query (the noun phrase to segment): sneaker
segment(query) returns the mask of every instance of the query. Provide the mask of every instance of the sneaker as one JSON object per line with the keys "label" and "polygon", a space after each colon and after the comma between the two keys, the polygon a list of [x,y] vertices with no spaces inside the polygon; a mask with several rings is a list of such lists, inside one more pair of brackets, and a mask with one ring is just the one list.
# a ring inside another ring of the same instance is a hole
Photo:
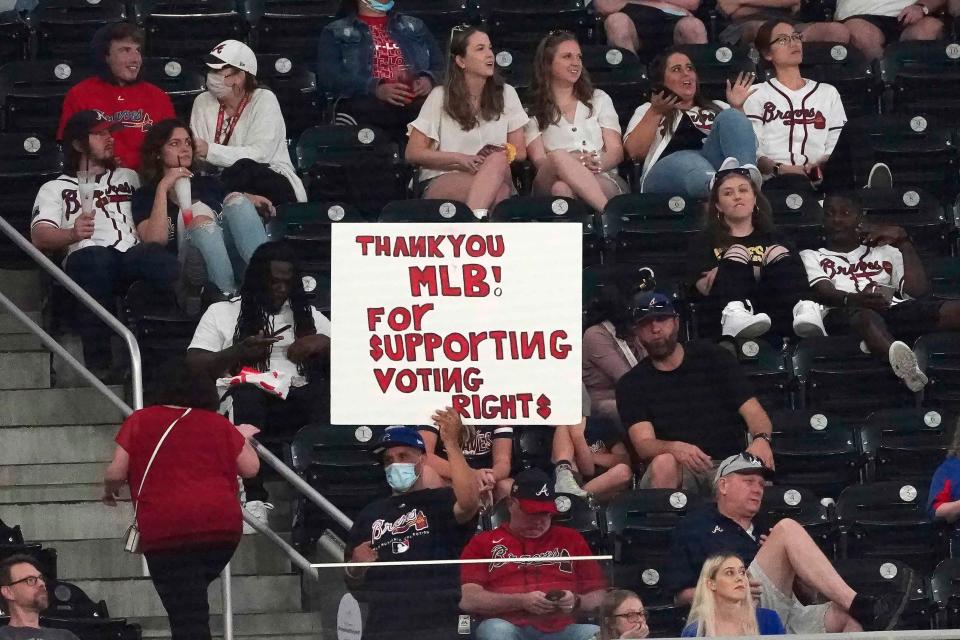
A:
{"label": "sneaker", "polygon": [[766,313],[755,314],[752,309],[749,300],[745,301],[733,301],[727,304],[723,310],[721,319],[722,335],[745,339],[758,337],[766,333],[771,328],[771,319]]}
{"label": "sneaker", "polygon": [[[244,509],[264,526],[269,528],[268,516],[268,512],[274,509],[273,504],[262,501],[257,500],[248,502],[244,505]],[[244,520],[243,531],[244,535],[254,534],[258,531]]]}
{"label": "sneaker", "polygon": [[916,355],[908,345],[901,341],[894,341],[890,347],[888,353],[889,362],[894,373],[903,380],[907,387],[914,393],[921,391],[928,382],[928,378],[919,368]]}
{"label": "sneaker", "polygon": [[[852,607],[851,614],[863,627],[865,631],[887,631],[893,629],[897,624],[911,596],[917,587],[914,571],[908,568],[903,568],[903,591],[872,597],[863,597],[864,611],[855,611],[856,607]],[[858,594],[857,599],[862,597]]]}
{"label": "sneaker", "polygon": [[797,303],[793,309],[793,331],[799,337],[803,338],[825,336],[826,332],[823,322],[823,306],[809,300],[802,300]]}
{"label": "sneaker", "polygon": [[577,482],[572,470],[567,464],[557,466],[555,473],[555,492],[586,498],[589,496],[589,492],[585,491]]}
{"label": "sneaker", "polygon": [[872,168],[868,176],[866,188],[873,189],[891,189],[893,185],[892,173],[889,167],[883,163],[875,163]]}

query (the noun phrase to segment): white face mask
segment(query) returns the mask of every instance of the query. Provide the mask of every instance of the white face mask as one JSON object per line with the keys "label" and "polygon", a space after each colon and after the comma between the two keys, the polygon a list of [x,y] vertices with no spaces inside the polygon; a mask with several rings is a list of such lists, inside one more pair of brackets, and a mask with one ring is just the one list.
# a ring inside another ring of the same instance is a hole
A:
{"label": "white face mask", "polygon": [[212,71],[207,73],[206,82],[206,89],[218,99],[224,98],[232,94],[233,90],[231,86],[227,85],[223,77],[218,73]]}

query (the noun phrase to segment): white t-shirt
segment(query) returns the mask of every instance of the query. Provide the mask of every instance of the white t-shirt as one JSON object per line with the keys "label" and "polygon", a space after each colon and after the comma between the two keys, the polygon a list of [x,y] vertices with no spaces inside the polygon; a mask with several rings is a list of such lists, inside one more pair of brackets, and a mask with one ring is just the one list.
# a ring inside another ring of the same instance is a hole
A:
{"label": "white t-shirt", "polygon": [[[68,255],[74,251],[89,246],[111,247],[124,252],[139,242],[134,223],[131,208],[132,193],[140,186],[138,174],[130,169],[118,168],[97,176],[94,194],[94,213],[95,223],[93,236],[89,239],[70,245],[67,250]],[[72,229],[81,212],[81,204],[76,177],[63,175],[44,184],[39,190],[33,208],[31,228],[44,224],[63,229]]]}
{"label": "white t-shirt", "polygon": [[[649,170],[659,159],[669,144],[675,132],[681,121],[680,117],[675,118],[673,125],[669,131],[663,132],[662,124],[665,119],[661,116],[654,139],[644,160],[643,167],[643,176],[645,177]],[[718,100],[713,101],[717,108],[716,112],[695,106],[684,112],[696,128],[706,135],[710,133],[716,114],[730,107],[727,103]],[[637,108],[628,124],[624,138],[628,138],[652,106],[649,102]]]}
{"label": "white t-shirt", "polygon": [[837,0],[834,19],[839,21],[858,15],[871,15],[893,17],[897,17],[902,10],[908,6],[915,4],[915,0]]}
{"label": "white t-shirt", "polygon": [[[241,307],[240,297],[217,303],[210,306],[202,316],[188,349],[194,348],[212,352],[219,352],[232,346]],[[296,365],[287,358],[286,353],[288,348],[295,340],[294,330],[295,326],[292,308],[287,300],[278,314],[269,317],[269,332],[290,324],[289,329],[280,334],[281,340],[273,345],[270,360],[270,369],[287,374],[293,377],[299,375]],[[329,319],[311,305],[312,314],[317,333],[329,336],[331,327]]]}
{"label": "white t-shirt", "polygon": [[800,254],[811,286],[822,280],[829,280],[838,291],[853,293],[864,291],[872,284],[897,287],[892,303],[896,304],[906,298],[902,292],[904,274],[903,257],[900,250],[890,245],[871,247],[862,245],[847,254],[821,248],[816,250],[802,250]]}
{"label": "white t-shirt", "polygon": [[840,95],[832,85],[805,79],[803,87],[795,91],[787,88],[775,79],[757,85],[755,92],[744,103],[744,112],[751,121],[758,141],[758,157],[766,157],[775,162],[795,165],[816,164],[833,152],[842,129],[847,120]]}
{"label": "white t-shirt", "polygon": [[190,125],[196,137],[205,140],[209,146],[206,160],[217,167],[229,167],[241,159],[248,158],[260,163],[267,163],[270,168],[288,179],[299,202],[306,202],[307,196],[302,182],[294,169],[288,150],[285,123],[278,100],[271,91],[259,87],[253,93],[233,131],[227,145],[215,143],[220,104],[210,92],[205,92],[197,96],[192,107]]}
{"label": "white t-shirt", "polygon": [[559,121],[540,131],[536,118],[530,117],[524,131],[527,146],[541,136],[546,153],[557,150],[576,151],[601,152],[604,146],[602,129],[615,130],[619,135],[621,131],[618,116],[611,99],[603,90],[594,90],[591,102],[593,109],[581,102],[577,103],[573,122],[568,121],[565,117],[561,116]]}
{"label": "white t-shirt", "polygon": [[[523,127],[529,119],[514,88],[507,84],[503,84],[504,112],[495,120],[481,121],[479,125],[466,132],[443,108],[444,90],[442,86],[435,87],[427,97],[416,120],[408,125],[408,136],[411,129],[416,129],[433,141],[432,149],[440,151],[470,154],[475,154],[488,144],[495,145],[506,145],[507,135]],[[422,182],[450,171],[421,168],[419,178]]]}

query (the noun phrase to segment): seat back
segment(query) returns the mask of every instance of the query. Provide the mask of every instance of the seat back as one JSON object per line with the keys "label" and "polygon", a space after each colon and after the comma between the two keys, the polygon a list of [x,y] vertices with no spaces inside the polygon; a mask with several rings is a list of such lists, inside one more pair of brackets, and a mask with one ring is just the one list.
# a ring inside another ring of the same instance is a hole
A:
{"label": "seat back", "polygon": [[960,336],[953,332],[939,332],[921,336],[914,345],[920,366],[927,374],[930,381],[924,391],[925,403],[947,407],[955,411],[960,411]]}
{"label": "seat back", "polygon": [[515,448],[513,455],[514,465],[517,469],[539,468],[550,473],[554,467],[551,459],[554,428],[547,426],[524,426],[515,429],[515,434],[514,438]]}
{"label": "seat back", "polygon": [[885,71],[885,80],[893,86],[893,107],[895,112],[939,114],[952,119],[960,112],[960,60],[956,43],[939,41],[907,41],[889,43],[884,52],[883,67]]}
{"label": "seat back", "polygon": [[41,0],[31,13],[31,21],[36,34],[37,56],[41,58],[66,58],[85,59],[89,55],[90,43],[95,32],[101,27],[109,23],[127,21],[127,8],[121,0],[103,0],[93,3],[83,0]]}
{"label": "seat back", "polygon": [[637,107],[649,100],[650,90],[646,66],[641,63],[637,55],[628,50],[611,46],[586,44],[581,43],[583,62],[595,87],[604,91],[610,96],[619,117],[621,126],[624,130]]}
{"label": "seat back", "polygon": [[821,246],[823,210],[819,202],[821,196],[811,189],[807,190],[782,190],[768,189],[762,192],[770,204],[774,221],[777,228],[790,238],[798,250],[815,249]]}
{"label": "seat back", "polygon": [[245,9],[248,19],[252,24],[252,46],[258,54],[281,56],[300,61],[312,70],[316,60],[318,49],[318,36],[325,25],[334,20],[339,7],[338,0],[246,0]]}
{"label": "seat back", "polygon": [[210,52],[214,46],[226,39],[244,40],[249,26],[238,11],[235,0],[136,0],[134,6],[138,22],[143,25],[146,36],[146,52],[151,56],[163,56],[180,57],[195,60]]}
{"label": "seat back", "polygon": [[940,611],[939,618],[939,628],[960,628],[960,559],[948,558],[940,562],[931,575],[931,598]]}
{"label": "seat back", "polygon": [[864,54],[853,46],[848,44],[817,42],[804,42],[801,69],[803,77],[830,84],[836,88],[841,97],[846,115],[850,118],[878,113],[882,86],[879,74],[874,63],[868,60]]}
{"label": "seat back", "polygon": [[651,556],[667,556],[673,529],[677,524],[699,501],[695,496],[678,490],[664,489],[645,489],[621,494],[606,507],[608,542],[615,562],[632,563]]}
{"label": "seat back", "polygon": [[640,262],[646,259],[683,266],[688,244],[701,227],[704,208],[702,201],[677,195],[632,193],[612,197],[602,215],[602,232],[616,261]]}
{"label": "seat back", "polygon": [[[58,146],[50,137],[32,134],[2,133],[0,137],[0,215],[16,228],[21,234],[29,236],[33,205],[38,191],[44,183],[57,177],[62,172],[62,157]],[[4,235],[0,239],[0,260],[6,265],[34,265],[32,261]]]}
{"label": "seat back", "polygon": [[17,18],[0,19],[0,60],[9,61],[23,60],[27,58],[30,34],[27,24]]}
{"label": "seat back", "polygon": [[318,91],[316,77],[308,62],[311,58],[291,58],[291,54],[287,53],[282,55],[258,55],[258,80],[275,93],[282,108],[288,138],[297,139],[301,133],[315,124],[323,108],[323,101]]}
{"label": "seat back", "polygon": [[846,583],[858,593],[878,597],[889,594],[901,593],[907,586],[907,576],[913,571],[913,587],[908,594],[906,603],[895,630],[918,630],[931,628],[935,611],[930,585],[927,579],[928,572],[924,571],[917,572],[917,568],[895,559],[886,558],[870,559],[841,559],[834,562],[834,567]]}
{"label": "seat back", "polygon": [[189,122],[193,104],[195,98],[206,90],[205,83],[205,71],[195,62],[179,58],[144,58],[141,75],[144,80],[161,88],[168,96],[173,104],[177,117],[185,122]]}
{"label": "seat back", "polygon": [[808,488],[781,484],[765,487],[760,511],[764,517],[764,522],[771,527],[781,520],[788,518],[798,522],[807,532],[828,557],[833,558],[839,531],[836,520],[828,507],[823,504]]}
{"label": "seat back", "polygon": [[70,60],[34,60],[10,62],[0,67],[0,101],[3,111],[3,132],[29,132],[33,131],[52,132],[57,130],[64,96],[73,85],[90,75],[89,70],[76,66]]}
{"label": "seat back", "polygon": [[387,203],[380,215],[379,222],[462,222],[475,223],[479,222],[470,209],[462,202],[451,200],[427,199],[413,199],[409,200],[399,200]]}
{"label": "seat back", "polygon": [[493,41],[501,45],[531,50],[551,30],[563,30],[573,32],[580,42],[589,42],[593,40],[594,31],[597,25],[596,19],[588,10],[586,0],[555,0],[547,4],[540,0],[487,0],[483,6],[486,13],[488,27]]}
{"label": "seat back", "polygon": [[872,468],[872,478],[876,480],[887,480],[929,477],[944,458],[952,438],[956,420],[956,414],[935,408],[928,407],[921,409],[911,408],[884,410],[871,414],[861,428],[860,435],[863,450],[870,460]]}
{"label": "seat back", "polygon": [[542,197],[512,197],[498,203],[490,214],[490,222],[528,222],[551,223],[578,223],[582,226],[583,256],[584,264],[598,264],[601,260],[602,242],[596,216],[590,212],[582,201],[572,198],[552,196]]}

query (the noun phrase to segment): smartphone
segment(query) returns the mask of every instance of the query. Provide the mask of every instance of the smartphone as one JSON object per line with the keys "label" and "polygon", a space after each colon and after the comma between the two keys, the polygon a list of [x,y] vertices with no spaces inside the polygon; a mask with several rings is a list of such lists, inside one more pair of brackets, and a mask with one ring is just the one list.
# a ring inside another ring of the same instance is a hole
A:
{"label": "smartphone", "polygon": [[551,590],[544,595],[549,600],[556,602],[563,598],[565,592],[561,590]]}
{"label": "smartphone", "polygon": [[504,151],[506,147],[497,145],[488,144],[481,148],[481,150],[476,154],[482,157],[485,157],[490,154],[495,152]]}
{"label": "smartphone", "polygon": [[656,84],[651,89],[651,95],[662,94],[666,100],[667,99],[675,98],[679,99],[679,96],[674,92],[668,88],[661,84]]}
{"label": "smartphone", "polygon": [[278,329],[272,333],[267,337],[274,338],[278,337],[293,326],[289,324]]}

